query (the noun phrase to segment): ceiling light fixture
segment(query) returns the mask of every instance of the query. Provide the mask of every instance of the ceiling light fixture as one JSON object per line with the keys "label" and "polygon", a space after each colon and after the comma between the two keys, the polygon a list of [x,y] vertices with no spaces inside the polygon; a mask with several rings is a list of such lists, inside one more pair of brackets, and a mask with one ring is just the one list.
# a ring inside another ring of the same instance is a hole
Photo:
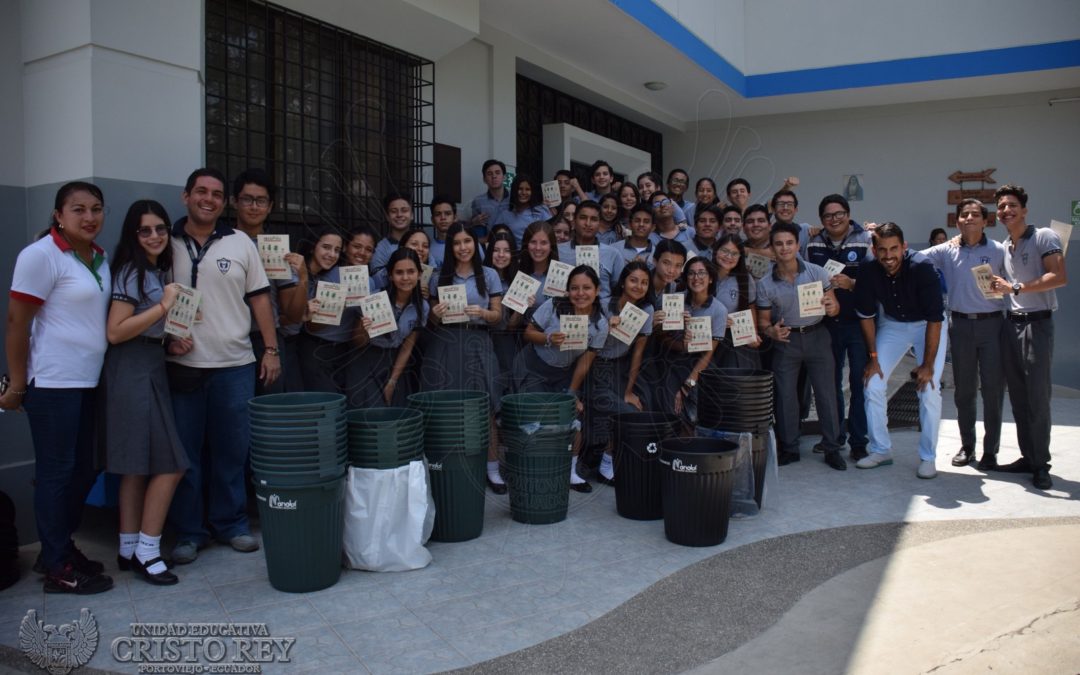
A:
{"label": "ceiling light fixture", "polygon": [[667,84],[661,81],[650,81],[643,84],[643,86],[647,89],[651,91],[660,91],[666,88]]}

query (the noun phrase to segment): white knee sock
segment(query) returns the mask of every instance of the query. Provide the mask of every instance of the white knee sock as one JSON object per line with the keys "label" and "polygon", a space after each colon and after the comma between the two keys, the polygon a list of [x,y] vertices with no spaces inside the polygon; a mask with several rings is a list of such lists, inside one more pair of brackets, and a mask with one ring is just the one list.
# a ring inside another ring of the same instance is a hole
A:
{"label": "white knee sock", "polygon": [[499,484],[503,484],[504,482],[499,472],[499,462],[496,460],[487,462],[487,474],[488,478],[492,483]]}
{"label": "white knee sock", "polygon": [[610,480],[614,478],[613,458],[611,454],[604,451],[599,471],[604,478]]}
{"label": "white knee sock", "polygon": [[129,559],[134,555],[139,539],[139,533],[127,533],[121,532],[119,535],[119,557]]}
{"label": "white knee sock", "polygon": [[574,456],[572,459],[572,463],[570,477],[570,484],[582,484],[586,482],[585,480],[578,475],[577,470],[578,457]]}
{"label": "white knee sock", "polygon": [[[138,542],[135,554],[139,561],[145,563],[155,558],[160,558],[160,542],[161,536],[151,536],[141,532],[138,535]],[[147,568],[147,571],[152,574],[158,574],[168,570],[164,562],[160,561]]]}

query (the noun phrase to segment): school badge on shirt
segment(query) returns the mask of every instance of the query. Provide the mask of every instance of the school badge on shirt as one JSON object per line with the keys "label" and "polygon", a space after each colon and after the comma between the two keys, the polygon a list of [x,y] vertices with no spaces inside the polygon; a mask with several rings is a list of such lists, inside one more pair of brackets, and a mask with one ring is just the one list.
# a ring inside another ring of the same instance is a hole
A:
{"label": "school badge on shirt", "polygon": [[227,274],[230,270],[232,261],[227,258],[220,258],[216,260],[217,267],[223,275]]}

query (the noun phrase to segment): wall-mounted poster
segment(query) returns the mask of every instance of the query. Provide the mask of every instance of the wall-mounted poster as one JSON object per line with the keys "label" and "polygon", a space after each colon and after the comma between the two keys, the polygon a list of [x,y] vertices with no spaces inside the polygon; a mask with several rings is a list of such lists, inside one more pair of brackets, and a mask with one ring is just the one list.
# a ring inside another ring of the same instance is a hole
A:
{"label": "wall-mounted poster", "polygon": [[863,201],[863,174],[851,174],[843,176],[843,187],[841,194],[850,202]]}

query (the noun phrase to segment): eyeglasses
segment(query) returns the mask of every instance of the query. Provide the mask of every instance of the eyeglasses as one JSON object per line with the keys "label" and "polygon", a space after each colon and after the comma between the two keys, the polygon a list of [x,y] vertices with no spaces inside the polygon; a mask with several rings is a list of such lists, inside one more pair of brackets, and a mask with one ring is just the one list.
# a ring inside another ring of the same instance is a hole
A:
{"label": "eyeglasses", "polygon": [[671,200],[667,198],[660,200],[653,203],[653,208],[665,207],[672,204]]}
{"label": "eyeglasses", "polygon": [[732,259],[738,259],[742,254],[738,251],[733,251],[726,249],[721,248],[717,250],[717,255],[727,258]]}
{"label": "eyeglasses", "polygon": [[265,197],[253,197],[244,195],[238,198],[238,203],[246,207],[256,206],[259,208],[266,208],[270,202],[269,198]]}
{"label": "eyeglasses", "polygon": [[693,270],[688,272],[687,273],[687,278],[700,278],[709,276],[707,270]]}
{"label": "eyeglasses", "polygon": [[839,220],[843,218],[849,214],[845,211],[836,211],[838,212],[826,213],[821,216],[823,222],[835,220]]}
{"label": "eyeglasses", "polygon": [[163,225],[139,227],[137,230],[137,234],[139,238],[149,238],[154,235],[164,236],[168,234],[168,228],[162,224]]}
{"label": "eyeglasses", "polygon": [[795,202],[791,201],[778,201],[775,205],[776,209],[785,208],[795,208]]}
{"label": "eyeglasses", "polygon": [[673,178],[668,181],[668,185],[674,185],[685,186],[689,183],[687,180],[678,178]]}

